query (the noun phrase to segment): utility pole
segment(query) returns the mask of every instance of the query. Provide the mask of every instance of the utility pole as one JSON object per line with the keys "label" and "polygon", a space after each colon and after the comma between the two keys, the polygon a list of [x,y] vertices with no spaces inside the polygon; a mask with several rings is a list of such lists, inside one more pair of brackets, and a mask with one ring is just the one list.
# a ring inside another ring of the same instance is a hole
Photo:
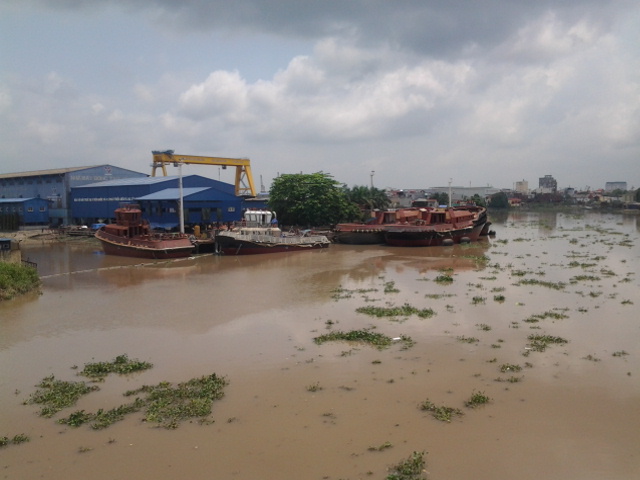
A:
{"label": "utility pole", "polygon": [[375,172],[373,169],[370,174],[370,183],[371,189],[372,191],[374,187],[373,184],[373,179]]}
{"label": "utility pole", "polygon": [[450,209],[452,205],[452,197],[451,199],[452,193],[451,185],[452,181],[452,178],[450,178],[448,186],[449,186],[448,191],[448,205]]}

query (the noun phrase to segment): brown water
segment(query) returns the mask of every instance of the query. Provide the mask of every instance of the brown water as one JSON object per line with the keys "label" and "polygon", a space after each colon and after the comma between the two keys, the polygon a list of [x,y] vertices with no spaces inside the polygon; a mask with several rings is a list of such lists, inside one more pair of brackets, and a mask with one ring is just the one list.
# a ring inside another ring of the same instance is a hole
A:
{"label": "brown water", "polygon": [[[24,251],[44,275],[43,293],[0,304],[0,436],[26,433],[31,442],[0,448],[0,478],[17,479],[385,479],[388,468],[417,451],[425,451],[429,479],[640,479],[640,260],[639,218],[593,212],[584,215],[516,213],[494,221],[497,238],[470,246],[413,249],[335,245],[324,251],[245,257],[206,256],[171,262],[143,263],[139,260],[104,256],[92,241],[30,246]],[[45,375],[75,381],[75,367],[91,361],[107,361],[122,353],[154,363],[152,370],[122,378],[113,376],[69,411],[107,409],[124,403],[122,391],[167,380],[175,383],[214,372],[231,380],[223,399],[213,404],[213,424],[184,423],[176,431],[150,427],[134,415],[104,430],[72,429],[37,416],[35,406],[21,405]],[[344,330],[372,327],[390,336],[408,335],[417,343],[406,351],[397,344],[386,350],[340,343],[316,345],[312,339],[329,329]],[[376,318],[355,312],[358,306],[399,306],[406,303],[438,312],[433,318]],[[417,408],[425,399],[465,410],[465,415],[445,424]],[[531,333],[544,333],[569,339],[568,344],[523,356]],[[500,364],[526,364],[518,383],[500,382],[511,375],[499,372]],[[491,403],[472,411],[463,405],[475,390],[489,395]],[[561,291],[538,285],[516,285],[523,279],[567,283]],[[454,283],[442,286],[433,281],[445,267],[453,267]],[[569,317],[526,323],[528,317],[553,311]],[[473,345],[457,340],[462,336],[479,338]],[[473,304],[473,297],[485,297],[485,304]],[[391,281],[398,292],[384,293]],[[322,389],[312,393],[307,387],[317,383]],[[490,259],[485,265],[476,261],[484,254]],[[373,452],[387,441],[393,447]],[[338,287],[349,291],[335,299]],[[501,293],[506,302],[493,301]]]}

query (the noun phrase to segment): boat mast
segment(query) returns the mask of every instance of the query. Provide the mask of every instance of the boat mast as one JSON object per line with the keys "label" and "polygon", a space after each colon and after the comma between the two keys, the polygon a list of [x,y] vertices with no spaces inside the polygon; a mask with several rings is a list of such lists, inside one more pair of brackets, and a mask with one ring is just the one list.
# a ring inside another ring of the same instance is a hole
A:
{"label": "boat mast", "polygon": [[448,186],[448,205],[450,209],[452,205],[452,197],[451,199],[452,191],[451,187],[452,179],[453,178],[450,178]]}

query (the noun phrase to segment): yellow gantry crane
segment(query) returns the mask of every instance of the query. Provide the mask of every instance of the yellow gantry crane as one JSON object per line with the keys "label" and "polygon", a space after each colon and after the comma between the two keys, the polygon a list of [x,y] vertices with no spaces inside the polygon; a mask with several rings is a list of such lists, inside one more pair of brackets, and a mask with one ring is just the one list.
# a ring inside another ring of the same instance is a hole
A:
{"label": "yellow gantry crane", "polygon": [[250,163],[250,159],[243,159],[186,155],[181,155],[175,154],[173,150],[165,151],[152,151],[153,158],[152,169],[152,176],[155,177],[157,168],[161,168],[164,176],[167,176],[166,164],[172,164],[176,165],[183,164],[214,165],[220,166],[224,169],[230,166],[236,167],[235,182],[235,194],[238,196],[248,196],[255,197],[256,193],[252,176]]}

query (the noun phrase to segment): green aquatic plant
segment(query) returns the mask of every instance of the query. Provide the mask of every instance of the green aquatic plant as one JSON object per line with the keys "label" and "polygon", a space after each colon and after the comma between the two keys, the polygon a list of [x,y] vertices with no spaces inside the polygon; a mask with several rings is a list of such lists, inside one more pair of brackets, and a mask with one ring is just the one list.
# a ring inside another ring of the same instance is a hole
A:
{"label": "green aquatic plant", "polygon": [[440,421],[450,423],[454,416],[461,416],[465,414],[459,409],[453,407],[443,406],[445,405],[439,406],[435,405],[434,403],[427,399],[419,404],[420,410],[427,411],[431,413],[433,417]]}
{"label": "green aquatic plant", "polygon": [[[394,342],[393,338],[383,334],[371,331],[371,329],[363,329],[361,330],[353,330],[346,332],[340,331],[336,331],[318,336],[313,339],[315,343],[319,345],[327,342],[336,341],[342,341],[355,342],[369,344],[380,349],[388,348]],[[397,339],[406,345],[404,346],[411,346],[414,342],[409,336],[401,336]]]}
{"label": "green aquatic plant", "polygon": [[426,463],[424,458],[427,452],[413,452],[411,456],[395,465],[390,468],[386,480],[421,480],[426,479],[425,470]]}
{"label": "green aquatic plant", "polygon": [[4,447],[10,445],[10,444],[17,445],[28,442],[30,441],[30,437],[22,432],[21,434],[17,434],[10,438],[8,436],[4,436],[0,437],[0,447]]}
{"label": "green aquatic plant", "polygon": [[500,366],[500,370],[502,373],[511,372],[518,372],[522,370],[522,366],[515,364],[503,364]]}
{"label": "green aquatic plant", "polygon": [[384,293],[398,293],[401,291],[395,287],[395,282],[391,281],[389,281],[384,283]]}
{"label": "green aquatic plant", "polygon": [[38,388],[23,404],[37,404],[42,405],[39,415],[44,417],[49,418],[61,410],[74,405],[80,397],[100,388],[96,386],[90,386],[83,382],[72,382],[59,380],[55,379],[54,374],[43,379],[36,387]]}
{"label": "green aquatic plant", "polygon": [[479,339],[475,337],[458,336],[456,338],[459,342],[472,344],[475,343],[479,342]]}
{"label": "green aquatic plant", "polygon": [[568,343],[568,340],[561,337],[554,336],[543,334],[532,334],[527,337],[529,341],[530,349],[534,351],[541,352],[545,351],[547,347],[553,344],[557,344],[560,345]]}
{"label": "green aquatic plant", "polygon": [[542,281],[535,279],[524,279],[519,282],[515,285],[538,285],[557,290],[563,290],[567,285],[563,282],[552,282]]}
{"label": "green aquatic plant", "polygon": [[126,353],[118,356],[110,362],[98,362],[85,364],[84,369],[78,374],[92,378],[102,378],[111,373],[121,374],[128,374],[149,369],[153,367],[153,364],[135,359],[131,360],[128,357]]}
{"label": "green aquatic plant", "polygon": [[470,399],[465,402],[465,406],[469,408],[475,408],[481,405],[488,404],[491,400],[484,392],[478,392],[474,391],[471,396]]}
{"label": "green aquatic plant", "polygon": [[399,307],[379,307],[373,306],[357,307],[356,312],[378,317],[395,317],[416,315],[421,318],[430,318],[436,314],[434,310],[430,308],[419,309],[406,303]]}

